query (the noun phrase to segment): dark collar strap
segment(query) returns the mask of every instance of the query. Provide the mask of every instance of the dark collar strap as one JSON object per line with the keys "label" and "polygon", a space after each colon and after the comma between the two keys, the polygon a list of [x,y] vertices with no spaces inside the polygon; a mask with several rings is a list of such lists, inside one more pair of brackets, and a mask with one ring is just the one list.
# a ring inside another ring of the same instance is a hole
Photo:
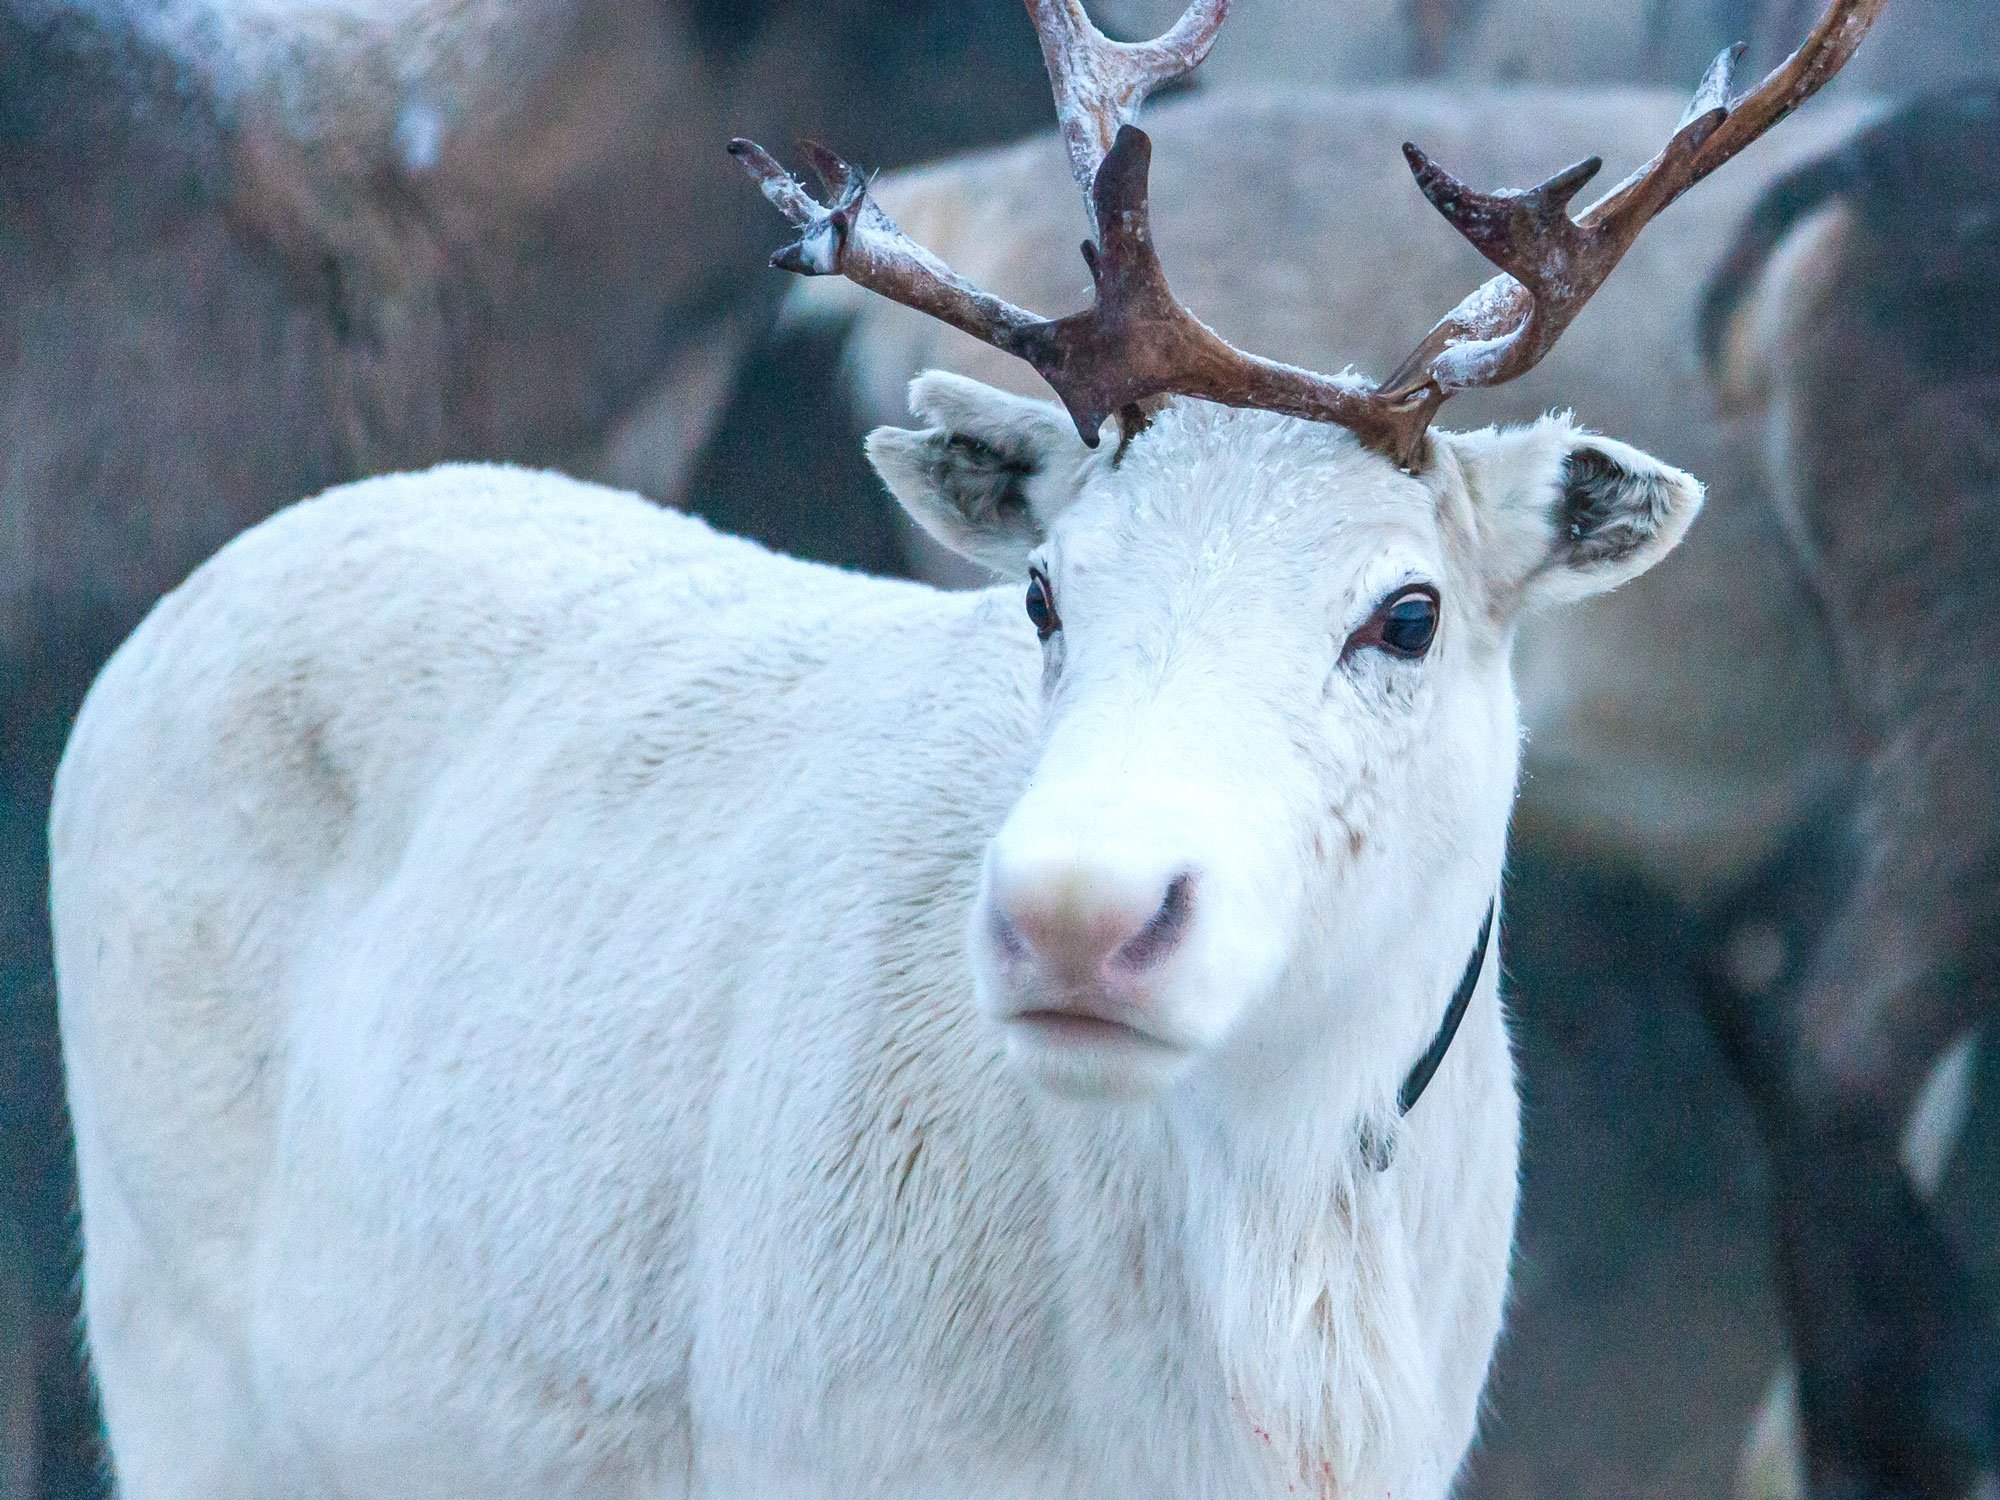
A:
{"label": "dark collar strap", "polygon": [[1406,1115],[1419,1100],[1441,1064],[1466,1013],[1483,971],[1495,915],[1496,902],[1490,904],[1471,955],[1457,988],[1450,1000],[1439,1028],[1426,1050],[1407,1075],[1398,1093],[1398,1115]]}

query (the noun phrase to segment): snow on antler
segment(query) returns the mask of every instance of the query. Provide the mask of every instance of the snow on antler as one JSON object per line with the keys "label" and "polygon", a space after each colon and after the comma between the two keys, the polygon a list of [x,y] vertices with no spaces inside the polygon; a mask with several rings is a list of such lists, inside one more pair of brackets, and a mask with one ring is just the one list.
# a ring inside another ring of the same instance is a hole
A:
{"label": "snow on antler", "polygon": [[1041,321],[1033,314],[974,286],[904,233],[868,195],[866,178],[855,168],[816,142],[803,145],[828,195],[823,205],[762,147],[739,137],[728,148],[758,184],[765,197],[802,231],[796,239],[771,257],[772,266],[805,276],[842,275],[858,285],[938,319],[982,341],[999,344],[1008,335]]}

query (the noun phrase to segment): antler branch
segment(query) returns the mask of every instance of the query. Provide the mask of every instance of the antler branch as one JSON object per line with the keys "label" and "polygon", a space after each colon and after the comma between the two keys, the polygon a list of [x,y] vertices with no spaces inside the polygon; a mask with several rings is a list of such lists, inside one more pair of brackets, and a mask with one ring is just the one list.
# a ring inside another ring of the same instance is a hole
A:
{"label": "antler branch", "polygon": [[[1476,290],[1438,323],[1381,389],[1390,398],[1421,401],[1431,412],[1457,390],[1505,383],[1535,367],[1606,279],[1651,219],[1817,92],[1846,63],[1887,0],[1833,0],[1805,42],[1752,92],[1731,104],[1729,96],[1741,45],[1720,53],[1705,74],[1672,137],[1655,157],[1573,219],[1567,206],[1600,168],[1594,157],[1525,192],[1484,193],[1471,189],[1410,144],[1404,148],[1420,189],[1456,229],[1503,273]],[[1419,426],[1403,435],[1395,456],[1407,467],[1415,461],[1423,435]]]}
{"label": "antler branch", "polygon": [[806,276],[841,275],[867,289],[936,318],[980,340],[1006,349],[1006,337],[1040,321],[1035,315],[973,285],[908,236],[868,196],[866,179],[859,171],[816,142],[803,145],[828,194],[828,201],[822,205],[762,147],[739,137],[727,149],[758,183],[765,197],[802,231],[796,239],[770,257],[772,266]]}
{"label": "antler branch", "polygon": [[1093,186],[1100,166],[1114,145],[1120,127],[1134,124],[1149,93],[1189,73],[1205,59],[1228,13],[1231,0],[1194,0],[1170,30],[1152,42],[1128,44],[1110,40],[1092,23],[1079,0],[1025,0],[1039,36],[1072,173],[1089,213],[1093,208]]}

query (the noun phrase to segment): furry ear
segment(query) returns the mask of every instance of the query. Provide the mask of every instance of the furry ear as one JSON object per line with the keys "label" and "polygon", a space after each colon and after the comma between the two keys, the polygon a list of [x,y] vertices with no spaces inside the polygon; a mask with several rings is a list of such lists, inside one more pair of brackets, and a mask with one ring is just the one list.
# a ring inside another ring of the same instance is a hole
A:
{"label": "furry ear", "polygon": [[910,409],[928,426],[919,431],[880,427],[866,439],[866,454],[878,475],[913,519],[946,547],[1000,574],[1018,573],[1044,539],[1049,525],[1074,499],[1100,455],[1082,445],[1069,418],[1055,404],[1016,396],[953,374],[933,370],[918,377],[910,387]]}
{"label": "furry ear", "polygon": [[1583,432],[1565,417],[1547,417],[1525,428],[1440,435],[1455,457],[1472,502],[1496,600],[1512,597],[1517,610],[1582,598],[1608,590],[1650,569],[1674,548],[1701,507],[1704,489],[1693,477],[1623,443]]}

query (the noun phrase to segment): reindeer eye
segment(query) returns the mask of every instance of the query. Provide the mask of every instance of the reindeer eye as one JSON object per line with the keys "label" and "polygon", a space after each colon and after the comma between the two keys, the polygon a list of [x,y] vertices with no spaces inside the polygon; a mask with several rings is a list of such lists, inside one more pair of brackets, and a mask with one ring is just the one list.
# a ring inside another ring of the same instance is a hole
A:
{"label": "reindeer eye", "polygon": [[1420,656],[1427,650],[1435,634],[1438,620],[1438,605],[1434,597],[1423,591],[1410,591],[1392,602],[1385,612],[1382,630],[1383,644],[1394,652],[1409,656]]}
{"label": "reindeer eye", "polygon": [[1378,647],[1403,658],[1420,658],[1427,652],[1436,634],[1439,616],[1439,603],[1437,593],[1427,585],[1406,588],[1391,596],[1349,640],[1342,656],[1348,656],[1361,649]]}
{"label": "reindeer eye", "polygon": [[1025,601],[1027,614],[1041,640],[1046,641],[1062,626],[1052,601],[1052,591],[1046,577],[1039,568],[1032,569]]}

